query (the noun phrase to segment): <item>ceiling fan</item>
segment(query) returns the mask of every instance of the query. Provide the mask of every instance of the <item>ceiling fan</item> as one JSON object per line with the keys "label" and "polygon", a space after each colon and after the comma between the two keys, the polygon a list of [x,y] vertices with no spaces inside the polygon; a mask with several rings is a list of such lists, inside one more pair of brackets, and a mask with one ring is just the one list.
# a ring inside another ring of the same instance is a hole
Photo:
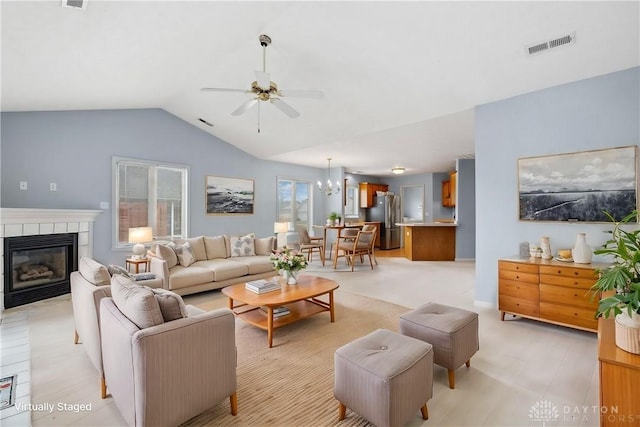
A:
{"label": "ceiling fan", "polygon": [[[315,98],[318,99],[323,97],[323,92],[318,90],[283,90],[279,89],[276,83],[270,80],[270,75],[266,70],[266,49],[272,42],[271,38],[267,35],[259,35],[259,40],[260,44],[263,48],[263,71],[255,70],[256,80],[251,83],[251,89],[213,88],[202,88],[201,91],[208,92],[237,92],[253,94],[253,98],[247,101],[231,113],[233,115],[241,115],[256,104],[260,107],[260,101],[268,101],[292,119],[297,117],[301,114],[281,99],[285,97]],[[258,132],[260,132],[259,121],[258,122]]]}

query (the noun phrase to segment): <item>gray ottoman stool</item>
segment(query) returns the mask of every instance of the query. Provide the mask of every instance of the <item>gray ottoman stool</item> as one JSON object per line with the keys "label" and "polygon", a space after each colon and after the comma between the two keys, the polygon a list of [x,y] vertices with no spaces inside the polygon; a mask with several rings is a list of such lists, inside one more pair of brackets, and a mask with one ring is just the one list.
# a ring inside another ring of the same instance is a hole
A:
{"label": "gray ottoman stool", "polygon": [[417,411],[421,410],[423,419],[428,419],[427,401],[432,397],[433,365],[433,350],[430,344],[387,330],[379,329],[337,349],[335,353],[335,371],[334,396],[340,402],[339,413],[339,420],[344,420],[347,407],[378,427],[401,426],[414,417]]}
{"label": "gray ottoman stool", "polygon": [[449,387],[455,389],[455,369],[459,367],[464,363],[469,367],[471,357],[479,350],[478,325],[478,313],[435,303],[428,303],[400,316],[400,332],[405,335],[425,341],[433,345],[435,363],[448,369]]}

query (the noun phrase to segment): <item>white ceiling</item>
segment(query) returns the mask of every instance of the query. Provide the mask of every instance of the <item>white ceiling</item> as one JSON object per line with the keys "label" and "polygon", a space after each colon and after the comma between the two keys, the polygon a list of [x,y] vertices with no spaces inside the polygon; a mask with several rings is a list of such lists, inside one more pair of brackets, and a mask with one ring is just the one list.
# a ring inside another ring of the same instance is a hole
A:
{"label": "white ceiling", "polygon": [[[333,157],[332,165],[373,175],[388,175],[392,166],[404,166],[408,173],[439,172],[453,168],[455,159],[474,154],[474,106],[554,86],[640,65],[639,2],[424,2],[341,2],[89,1],[85,10],[64,9],[59,1],[1,1],[2,35],[2,111],[20,111],[161,108],[259,158],[326,168],[327,157]],[[257,134],[257,107],[238,117],[229,114],[251,96],[241,93],[203,93],[201,87],[249,88],[255,70],[262,70],[262,50],[257,39],[260,34],[268,34],[274,41],[267,51],[267,70],[281,89],[323,89],[324,99],[284,98],[302,116],[291,120],[272,105],[261,103],[261,134]],[[575,43],[532,56],[525,55],[525,46],[559,37],[575,31]],[[198,121],[200,117],[215,125],[211,129]]]}

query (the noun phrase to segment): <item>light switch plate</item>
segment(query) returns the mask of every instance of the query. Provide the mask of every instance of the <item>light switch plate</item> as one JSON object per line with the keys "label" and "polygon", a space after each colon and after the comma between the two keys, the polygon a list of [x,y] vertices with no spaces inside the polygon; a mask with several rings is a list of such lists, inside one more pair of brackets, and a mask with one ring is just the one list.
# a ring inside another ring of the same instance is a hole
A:
{"label": "light switch plate", "polygon": [[28,187],[28,185],[26,181],[20,181],[19,187],[21,191],[26,191]]}

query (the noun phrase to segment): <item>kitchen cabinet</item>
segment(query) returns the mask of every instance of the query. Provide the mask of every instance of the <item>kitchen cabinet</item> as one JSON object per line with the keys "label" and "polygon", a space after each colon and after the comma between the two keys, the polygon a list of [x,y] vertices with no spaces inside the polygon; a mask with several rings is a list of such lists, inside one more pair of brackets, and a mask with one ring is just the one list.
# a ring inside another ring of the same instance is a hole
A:
{"label": "kitchen cabinet", "polygon": [[447,224],[441,223],[400,223],[403,228],[404,240],[404,251],[406,258],[412,261],[455,261],[456,228],[458,224],[448,223]]}
{"label": "kitchen cabinet", "polygon": [[606,268],[607,264],[598,263],[590,264],[577,264],[537,258],[527,259],[502,259],[498,261],[498,303],[502,321],[507,313],[555,324],[593,332],[596,332],[598,325],[594,316],[598,305],[598,298],[591,299],[590,289],[597,279],[596,269]]}
{"label": "kitchen cabinet", "polygon": [[374,198],[378,190],[384,192],[388,191],[388,185],[384,184],[371,183],[365,182],[359,183],[360,199],[360,208],[369,208],[374,206]]}
{"label": "kitchen cabinet", "polygon": [[456,170],[449,173],[449,179],[442,182],[442,207],[455,207],[456,205],[457,174]]}

